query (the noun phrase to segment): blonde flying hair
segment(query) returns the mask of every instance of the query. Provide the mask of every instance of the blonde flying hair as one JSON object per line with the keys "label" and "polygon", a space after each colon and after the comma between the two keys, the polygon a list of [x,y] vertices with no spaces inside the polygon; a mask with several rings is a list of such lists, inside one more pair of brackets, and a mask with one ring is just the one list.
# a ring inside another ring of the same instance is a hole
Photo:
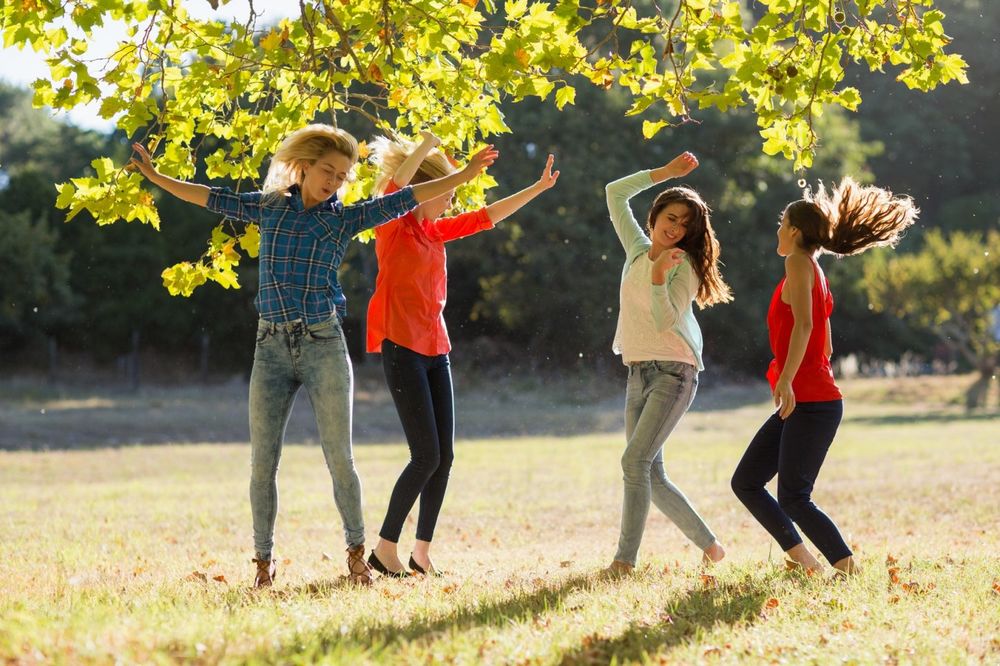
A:
{"label": "blonde flying hair", "polygon": [[339,152],[355,163],[358,158],[358,142],[350,133],[326,124],[310,124],[295,131],[285,138],[272,157],[263,188],[264,200],[272,199],[286,192],[290,186],[301,183],[304,176],[304,167],[314,164],[321,157],[331,151]]}
{"label": "blonde flying hair", "polygon": [[[394,140],[384,137],[378,137],[370,144],[371,154],[371,161],[375,164],[379,171],[376,181],[375,190],[380,193],[384,192],[398,169],[412,152],[416,149],[417,144],[403,140]],[[409,184],[417,184],[441,178],[454,173],[455,168],[443,152],[435,148],[427,156],[423,161]]]}
{"label": "blonde flying hair", "polygon": [[876,246],[895,246],[906,229],[914,223],[920,212],[910,196],[894,196],[891,191],[874,186],[863,186],[846,176],[829,193],[821,183],[816,192],[806,191],[803,199],[789,204],[785,210],[790,225],[800,230],[803,248],[810,252],[819,250],[840,256],[854,255]]}

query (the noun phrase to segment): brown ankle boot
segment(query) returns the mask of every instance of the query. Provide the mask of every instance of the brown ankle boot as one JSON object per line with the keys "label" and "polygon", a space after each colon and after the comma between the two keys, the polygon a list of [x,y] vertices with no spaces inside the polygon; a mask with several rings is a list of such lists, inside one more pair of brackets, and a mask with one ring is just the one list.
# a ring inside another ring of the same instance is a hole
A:
{"label": "brown ankle boot", "polygon": [[252,560],[257,566],[257,570],[253,586],[255,590],[272,586],[276,573],[276,564],[274,559],[264,560],[255,558]]}
{"label": "brown ankle boot", "polygon": [[347,548],[347,564],[349,572],[348,579],[353,583],[364,586],[372,584],[373,574],[371,568],[364,558],[364,544]]}

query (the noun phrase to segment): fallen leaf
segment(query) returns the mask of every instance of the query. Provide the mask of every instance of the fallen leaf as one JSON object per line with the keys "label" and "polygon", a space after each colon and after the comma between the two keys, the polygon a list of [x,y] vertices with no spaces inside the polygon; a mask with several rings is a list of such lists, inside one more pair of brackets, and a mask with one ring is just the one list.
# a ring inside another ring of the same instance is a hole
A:
{"label": "fallen leaf", "polygon": [[779,601],[775,598],[769,598],[765,604],[766,608],[771,609],[778,607]]}
{"label": "fallen leaf", "polygon": [[207,582],[207,575],[204,573],[198,571],[194,571],[185,579],[192,582],[198,581],[203,582]]}
{"label": "fallen leaf", "polygon": [[890,566],[896,564],[898,559],[891,554],[887,554],[886,560],[886,564]]}
{"label": "fallen leaf", "polygon": [[700,574],[701,581],[704,588],[715,588],[717,585],[716,577],[712,575],[708,574]]}
{"label": "fallen leaf", "polygon": [[894,595],[889,598],[889,602],[890,604],[894,604],[899,603],[900,599],[899,595]]}
{"label": "fallen leaf", "polygon": [[703,656],[707,656],[711,655],[716,656],[721,655],[722,651],[719,647],[711,646],[706,648],[703,652]]}
{"label": "fallen leaf", "polygon": [[563,568],[567,568],[573,565],[573,561],[571,560],[560,561],[560,567]]}
{"label": "fallen leaf", "polygon": [[888,569],[888,573],[891,581],[894,584],[899,584],[900,580],[898,575],[899,569],[898,567],[892,567]]}
{"label": "fallen leaf", "polygon": [[213,579],[214,580],[218,582],[225,583],[227,582],[225,576],[220,574],[221,575],[214,576]]}

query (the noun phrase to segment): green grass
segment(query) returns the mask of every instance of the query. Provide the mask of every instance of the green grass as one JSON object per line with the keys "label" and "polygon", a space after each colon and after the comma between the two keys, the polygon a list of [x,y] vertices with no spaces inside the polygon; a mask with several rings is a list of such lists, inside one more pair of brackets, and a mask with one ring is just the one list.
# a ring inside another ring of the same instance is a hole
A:
{"label": "green grass", "polygon": [[[732,495],[727,481],[747,442],[768,412],[765,402],[746,403],[721,392],[686,417],[666,447],[666,468],[724,542],[731,557],[706,574],[698,565],[698,553],[664,517],[651,512],[637,576],[609,583],[595,576],[614,554],[621,499],[621,432],[461,440],[435,547],[436,562],[452,573],[444,579],[384,581],[367,590],[345,587],[342,537],[321,452],[312,444],[287,445],[282,459],[276,557],[282,562],[274,592],[252,594],[247,444],[219,443],[0,453],[0,661],[11,663],[234,663],[514,663],[531,664],[680,663],[996,663],[1000,658],[1000,537],[997,532],[1000,491],[1000,415],[995,411],[969,415],[946,403],[958,384],[945,378],[912,391],[907,382],[848,382],[847,417],[818,484],[815,499],[840,525],[865,569],[849,582],[785,573],[776,547]],[[356,447],[370,541],[374,541],[392,484],[406,459],[405,446],[391,443]],[[472,396],[460,416],[460,430],[495,432],[502,424],[483,398]],[[64,397],[31,396],[31,403],[3,405],[8,419],[53,406]],[[527,406],[508,415],[511,432],[534,413]],[[579,409],[566,405],[554,408],[567,420]],[[403,554],[412,542],[412,521],[404,533]],[[923,396],[923,401],[883,399],[893,395]],[[105,409],[108,403],[95,396],[90,407]]]}

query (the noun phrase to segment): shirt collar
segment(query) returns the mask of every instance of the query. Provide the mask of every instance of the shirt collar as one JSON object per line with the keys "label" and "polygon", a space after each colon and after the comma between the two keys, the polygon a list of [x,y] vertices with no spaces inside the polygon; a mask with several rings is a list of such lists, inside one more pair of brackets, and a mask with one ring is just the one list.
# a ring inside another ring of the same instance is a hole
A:
{"label": "shirt collar", "polygon": [[[288,187],[288,191],[290,195],[290,203],[293,209],[299,212],[304,211],[305,209],[301,194],[301,187],[297,184],[293,184]],[[338,198],[336,191],[331,197],[315,206],[315,209],[319,211],[330,211],[337,212],[342,205]]]}

